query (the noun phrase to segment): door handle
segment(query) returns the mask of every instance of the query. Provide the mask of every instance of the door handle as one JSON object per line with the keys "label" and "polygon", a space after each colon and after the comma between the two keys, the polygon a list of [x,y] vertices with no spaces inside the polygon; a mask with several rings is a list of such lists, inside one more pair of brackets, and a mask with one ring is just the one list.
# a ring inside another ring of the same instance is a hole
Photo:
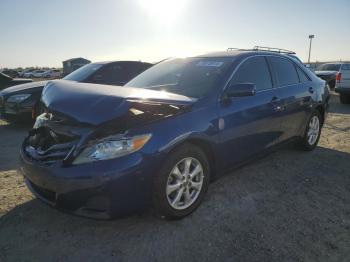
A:
{"label": "door handle", "polygon": [[313,87],[309,87],[308,91],[312,94],[314,93],[314,91]]}

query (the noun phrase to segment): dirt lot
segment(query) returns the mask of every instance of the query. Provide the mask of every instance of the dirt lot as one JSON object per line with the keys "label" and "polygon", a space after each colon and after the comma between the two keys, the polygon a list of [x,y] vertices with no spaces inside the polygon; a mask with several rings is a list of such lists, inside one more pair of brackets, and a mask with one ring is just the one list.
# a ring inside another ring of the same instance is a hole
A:
{"label": "dirt lot", "polygon": [[337,97],[333,97],[331,110],[318,148],[312,152],[300,152],[291,146],[236,170],[211,185],[209,192],[203,204],[193,215],[180,221],[169,222],[158,220],[148,213],[114,221],[97,221],[76,217],[59,212],[41,203],[33,198],[24,186],[22,178],[16,173],[18,148],[28,127],[0,122],[0,261],[196,261],[350,261],[350,106],[339,105]]}

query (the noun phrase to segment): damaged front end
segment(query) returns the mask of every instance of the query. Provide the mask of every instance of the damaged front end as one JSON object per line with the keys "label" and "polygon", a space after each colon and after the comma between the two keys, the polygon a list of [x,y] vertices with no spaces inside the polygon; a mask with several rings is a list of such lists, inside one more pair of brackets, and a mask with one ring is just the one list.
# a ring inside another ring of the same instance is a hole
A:
{"label": "damaged front end", "polygon": [[34,125],[33,129],[30,130],[22,145],[22,150],[26,157],[31,160],[31,161],[40,165],[49,166],[58,162],[61,164],[65,164],[69,163],[73,155],[74,150],[79,144],[84,134],[88,133],[88,129],[71,125],[65,119],[54,117],[49,113],[44,113],[38,117]]}
{"label": "damaged front end", "polygon": [[[149,149],[153,150],[152,145],[154,129],[150,126],[155,122],[172,117],[191,110],[192,100],[184,97],[145,91],[149,95],[147,100],[144,96],[138,97],[135,90],[122,87],[107,87],[98,85],[78,86],[63,82],[56,82],[51,84],[42,97],[44,113],[37,117],[35,124],[22,144],[21,153],[21,164],[20,171],[24,176],[28,187],[35,196],[52,206],[80,215],[98,218],[107,218],[113,216],[117,216],[141,209],[148,205],[151,185],[150,174],[154,174],[157,161],[150,161]],[[128,203],[123,201],[128,195]],[[158,153],[151,157],[158,158]]]}
{"label": "damaged front end", "polygon": [[[72,83],[65,81],[54,81],[46,86],[41,99],[45,113],[37,117],[35,124],[23,144],[23,150],[26,156],[33,161],[45,165],[51,165],[58,162],[64,165],[83,163],[79,161],[73,162],[76,157],[93,144],[98,145],[106,138],[112,137],[120,137],[125,142],[130,141],[130,132],[151,123],[189,111],[194,100],[187,97],[156,91],[98,85],[83,85],[79,83]],[[119,142],[112,145],[119,146]],[[123,154],[114,154],[119,156]]]}

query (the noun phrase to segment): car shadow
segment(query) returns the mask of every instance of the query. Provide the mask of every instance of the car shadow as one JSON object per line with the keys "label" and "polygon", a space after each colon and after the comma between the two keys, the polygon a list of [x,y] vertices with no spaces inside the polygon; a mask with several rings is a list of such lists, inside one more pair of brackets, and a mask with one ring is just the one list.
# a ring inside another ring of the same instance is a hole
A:
{"label": "car shadow", "polygon": [[339,96],[337,93],[333,92],[332,91],[331,95],[329,111],[330,113],[343,114],[350,114],[350,104],[343,104],[339,103]]}
{"label": "car shadow", "polygon": [[0,139],[1,143],[0,158],[0,172],[15,169],[18,167],[18,161],[19,149],[22,142],[24,138],[27,134],[28,130],[30,130],[33,124],[29,122],[6,122],[0,119]]}
{"label": "car shadow", "polygon": [[319,147],[312,152],[300,152],[290,146],[238,169],[212,183],[205,201],[193,214],[181,220],[166,221],[155,218],[150,212],[112,221],[98,221],[74,216],[55,210],[36,200],[29,201],[12,209],[0,218],[0,259],[15,261],[21,258],[31,260],[80,261],[84,260],[93,261],[193,261],[233,260],[246,261],[280,261],[287,257],[294,261],[305,260],[326,260],[333,255],[341,259],[341,254],[347,250],[344,241],[349,243],[350,224],[343,221],[350,213],[349,205],[350,197],[350,177],[348,173],[350,165],[350,153]]}

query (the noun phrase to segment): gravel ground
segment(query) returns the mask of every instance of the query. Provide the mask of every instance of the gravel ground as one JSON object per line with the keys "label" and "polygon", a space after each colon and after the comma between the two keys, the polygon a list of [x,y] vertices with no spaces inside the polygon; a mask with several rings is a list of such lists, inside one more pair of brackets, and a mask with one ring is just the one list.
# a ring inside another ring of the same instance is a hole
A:
{"label": "gravel ground", "polygon": [[301,152],[290,146],[236,170],[212,184],[204,202],[196,212],[184,220],[170,222],[158,220],[148,213],[112,221],[96,221],[72,216],[55,210],[34,199],[24,186],[22,178],[15,171],[18,164],[18,148],[26,132],[27,126],[11,125],[0,122],[0,261],[196,261],[350,261],[350,105],[339,105],[337,97],[333,96],[331,108],[319,145],[313,152]]}

